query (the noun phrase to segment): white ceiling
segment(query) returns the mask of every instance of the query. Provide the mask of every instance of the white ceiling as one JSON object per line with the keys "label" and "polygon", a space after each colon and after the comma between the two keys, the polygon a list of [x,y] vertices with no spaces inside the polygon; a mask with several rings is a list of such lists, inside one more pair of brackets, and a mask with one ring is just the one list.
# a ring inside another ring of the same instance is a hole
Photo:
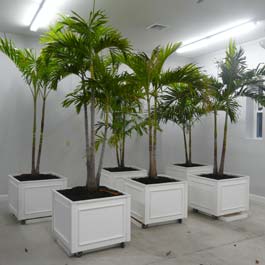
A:
{"label": "white ceiling", "polygon": [[[197,0],[96,0],[97,8],[101,8],[105,10],[110,19],[112,25],[119,29],[124,35],[130,39],[135,48],[147,51],[160,44],[164,44],[168,42],[184,41],[205,35],[209,32],[238,20],[247,19],[265,19],[265,0],[205,0],[200,4],[196,4]],[[29,11],[39,0],[0,0],[0,31],[5,32],[27,34],[36,34],[29,31],[29,27],[25,25],[25,20]],[[59,12],[68,13],[72,10],[75,11],[83,16],[87,16],[92,4],[92,0],[53,0],[64,2]],[[257,29],[250,34],[245,35],[239,38],[237,42],[244,42],[265,37],[265,24],[261,24]],[[183,54],[183,56],[195,57],[204,53],[224,48],[227,40],[205,49],[188,54]],[[147,31],[146,27],[154,23],[158,23],[170,26],[163,31]]]}

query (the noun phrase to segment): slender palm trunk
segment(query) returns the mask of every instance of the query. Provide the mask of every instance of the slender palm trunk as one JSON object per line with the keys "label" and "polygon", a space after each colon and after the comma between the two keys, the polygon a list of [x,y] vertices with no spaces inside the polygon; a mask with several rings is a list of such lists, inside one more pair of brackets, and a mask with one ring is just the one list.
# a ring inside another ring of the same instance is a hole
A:
{"label": "slender palm trunk", "polygon": [[122,144],[121,160],[121,167],[124,168],[125,166],[125,149],[126,133],[125,134],[126,127],[125,129],[126,123],[126,116],[127,115],[123,114],[123,126],[122,141],[121,146]]}
{"label": "slender palm trunk", "polygon": [[119,152],[119,144],[117,144],[115,148],[116,152],[116,156],[117,166],[120,167],[121,166]]}
{"label": "slender palm trunk", "polygon": [[228,115],[226,112],[225,117],[224,132],[223,139],[223,143],[221,159],[220,163],[219,172],[219,176],[222,177],[224,173],[225,156],[226,154],[227,139],[228,123]]}
{"label": "slender palm trunk", "polygon": [[218,174],[218,149],[217,136],[218,138],[217,129],[217,112],[215,109],[214,114],[214,161],[213,170],[213,174],[216,175]]}
{"label": "slender palm trunk", "polygon": [[186,130],[185,126],[182,127],[184,142],[185,156],[185,163],[188,164],[188,158],[187,143],[186,134]]}
{"label": "slender palm trunk", "polygon": [[36,130],[37,124],[36,126],[37,120],[36,122],[37,110],[37,96],[34,96],[33,99],[33,120],[32,137],[32,156],[31,173],[32,175],[36,175],[35,163],[35,159],[36,141]]}
{"label": "slender palm trunk", "polygon": [[155,95],[154,102],[154,112],[153,119],[154,123],[153,130],[153,154],[152,158],[153,162],[153,177],[157,177],[157,161],[156,157],[157,145],[157,125],[158,127],[157,120],[157,107],[158,101],[157,103],[157,98]]}
{"label": "slender palm trunk", "polygon": [[192,163],[192,130],[190,125],[188,129],[189,131],[189,153],[188,164],[191,165]]}
{"label": "slender palm trunk", "polygon": [[153,142],[152,159],[152,167],[151,176],[155,178],[156,176],[157,178],[157,162],[156,157],[157,141],[157,131],[154,125],[153,130]]}
{"label": "slender palm trunk", "polygon": [[101,169],[102,170],[104,156],[105,150],[107,139],[108,128],[109,120],[109,116],[108,107],[105,114],[105,124],[104,129],[103,142],[100,156],[98,168],[96,178],[97,187],[98,186],[100,185]]}
{"label": "slender palm trunk", "polygon": [[151,177],[155,177],[156,175],[155,168],[153,162],[153,129],[152,122],[151,111],[151,107],[150,103],[149,94],[147,99],[148,115],[148,128],[149,146],[149,169],[148,176]]}
{"label": "slender palm trunk", "polygon": [[120,165],[123,169],[125,166],[125,137],[124,135],[122,140],[121,147],[121,158]]}
{"label": "slender palm trunk", "polygon": [[89,170],[87,184],[87,188],[92,191],[97,189],[98,187],[96,179],[95,166],[95,97],[93,88],[91,94],[90,113],[90,139],[89,152],[90,156],[89,163],[90,161]]}
{"label": "slender palm trunk", "polygon": [[[118,120],[117,113],[114,111],[112,114],[112,133],[113,135],[117,135],[118,132],[117,131],[116,124],[117,118]],[[119,142],[118,140],[115,144],[115,148],[116,158],[117,166],[120,167],[120,162],[119,147]]]}
{"label": "slender palm trunk", "polygon": [[150,124],[149,127],[148,131],[149,137],[149,171],[148,173],[149,177],[153,177],[155,176],[154,172],[153,159],[152,161],[153,155],[153,136],[152,127]]}
{"label": "slender palm trunk", "polygon": [[[85,102],[83,106],[84,110],[84,119],[85,137],[85,148],[86,166],[86,173],[87,177],[86,180],[86,184],[87,188],[90,186],[89,179],[90,160],[89,142],[89,131],[88,126],[89,128],[88,121],[88,108],[86,103]],[[86,92],[84,83],[85,81],[84,76],[82,76],[82,77],[83,93],[85,96]]]}
{"label": "slender palm trunk", "polygon": [[46,105],[46,100],[47,98],[45,90],[44,92],[42,106],[42,111],[40,132],[39,141],[38,153],[37,158],[36,170],[36,174],[40,174],[40,165],[42,150],[44,134],[45,119]]}
{"label": "slender palm trunk", "polygon": [[121,159],[122,161],[122,143],[120,140],[119,146],[119,150],[120,164],[120,168],[122,164]]}
{"label": "slender palm trunk", "polygon": [[85,103],[83,107],[84,107],[84,117],[85,133],[85,141],[86,163],[86,171],[87,177],[86,186],[88,187],[90,186],[89,181],[89,177],[90,163],[89,146],[89,137],[88,120],[88,109],[86,103]]}

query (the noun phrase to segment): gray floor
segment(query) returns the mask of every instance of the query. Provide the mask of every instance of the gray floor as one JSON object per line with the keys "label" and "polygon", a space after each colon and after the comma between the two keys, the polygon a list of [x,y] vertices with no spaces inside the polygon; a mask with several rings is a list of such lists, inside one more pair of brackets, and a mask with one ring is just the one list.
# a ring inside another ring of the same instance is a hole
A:
{"label": "gray floor", "polygon": [[265,264],[265,206],[257,203],[251,205],[250,217],[244,220],[231,223],[226,223],[214,220],[206,216],[199,214],[190,213],[189,218],[182,224],[170,224],[143,230],[132,224],[132,239],[125,249],[115,248],[88,254],[80,258],[69,258],[63,251],[54,241],[51,236],[51,223],[46,221],[27,225],[21,225],[17,223],[13,216],[8,213],[7,202],[0,202],[0,265],[69,265],[73,264],[80,265],[109,265],[113,264],[118,265],[171,265],[175,264],[184,265],[238,265]]}

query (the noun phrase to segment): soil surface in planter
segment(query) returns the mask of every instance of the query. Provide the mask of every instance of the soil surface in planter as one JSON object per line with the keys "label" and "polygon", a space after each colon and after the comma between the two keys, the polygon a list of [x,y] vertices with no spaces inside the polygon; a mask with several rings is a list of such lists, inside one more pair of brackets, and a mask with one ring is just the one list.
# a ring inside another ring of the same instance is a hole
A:
{"label": "soil surface in planter", "polygon": [[58,192],[60,193],[69,199],[73,201],[78,201],[96,199],[110,197],[118,196],[123,195],[123,194],[115,190],[110,189],[104,186],[100,186],[98,190],[89,192],[85,186],[77,186],[79,187],[74,187],[71,189],[59,190]]}
{"label": "soil surface in planter", "polygon": [[239,176],[229,175],[225,174],[222,176],[217,175],[213,174],[209,173],[211,174],[200,174],[199,176],[211,179],[218,180],[232,179],[239,178]]}
{"label": "soil surface in planter", "polygon": [[37,175],[27,174],[23,174],[19,175],[13,177],[15,178],[19,181],[23,182],[28,181],[32,181],[47,180],[56,179],[60,179],[59,177],[51,174],[41,174]]}
{"label": "soil surface in planter", "polygon": [[135,168],[129,167],[110,167],[106,168],[103,168],[106,170],[112,172],[123,172],[130,171],[128,172],[133,171],[138,171],[140,170]]}
{"label": "soil surface in planter", "polygon": [[182,163],[178,164],[177,163],[173,165],[180,166],[190,168],[190,167],[194,167],[205,166],[205,165],[193,163],[191,164]]}
{"label": "soil surface in planter", "polygon": [[170,178],[162,176],[158,176],[155,178],[146,177],[136,178],[131,179],[133,180],[146,185],[157,184],[173,182],[177,182],[179,181],[171,178]]}

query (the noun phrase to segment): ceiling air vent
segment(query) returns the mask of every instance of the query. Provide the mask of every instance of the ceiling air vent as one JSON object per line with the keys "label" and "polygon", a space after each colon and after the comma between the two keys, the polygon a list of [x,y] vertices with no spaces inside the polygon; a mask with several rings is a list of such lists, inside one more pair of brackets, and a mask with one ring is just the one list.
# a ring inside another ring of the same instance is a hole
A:
{"label": "ceiling air vent", "polygon": [[168,26],[160,24],[153,24],[145,28],[148,30],[152,30],[161,31],[166,29],[167,27],[168,29]]}

